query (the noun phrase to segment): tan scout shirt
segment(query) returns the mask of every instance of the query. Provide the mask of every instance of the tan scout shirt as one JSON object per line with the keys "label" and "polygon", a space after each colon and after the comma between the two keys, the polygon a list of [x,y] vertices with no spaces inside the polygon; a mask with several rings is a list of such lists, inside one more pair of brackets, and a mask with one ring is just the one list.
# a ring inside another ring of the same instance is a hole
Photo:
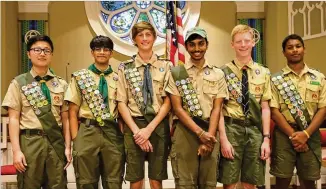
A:
{"label": "tan scout shirt", "polygon": [[[318,109],[326,106],[326,82],[324,74],[321,73],[315,70],[311,69],[305,64],[304,68],[300,74],[297,74],[287,66],[282,69],[283,73],[289,77],[292,81],[304,102],[306,106],[311,119],[312,119]],[[272,99],[270,102],[270,107],[278,108],[283,115],[289,123],[296,123],[292,116],[289,110],[282,97],[279,93],[279,91],[276,86],[272,82]]]}
{"label": "tan scout shirt", "polygon": [[[78,115],[79,118],[82,118],[95,119],[95,118],[92,113],[86,100],[83,96],[80,90],[76,81],[75,77],[72,77],[67,90],[65,94],[64,100],[67,101],[71,102],[79,106],[80,107]],[[116,98],[117,94],[117,83],[118,77],[116,73],[112,71],[112,73],[106,76],[105,77],[108,87],[108,102],[110,113],[113,117],[113,118],[117,118],[118,115]],[[93,78],[97,86],[99,83],[100,79],[100,75],[98,75],[89,70],[88,71]]]}
{"label": "tan scout shirt", "polygon": [[[6,109],[11,108],[15,110],[20,112],[20,129],[43,129],[41,124],[28,101],[26,97],[22,92],[21,87],[14,78],[9,86],[8,90],[3,101],[2,106]],[[61,113],[68,110],[68,107],[66,103],[64,103],[64,93],[66,90],[68,85],[67,85],[66,81],[57,76],[53,75],[49,70],[46,75],[55,77],[46,83],[50,91],[51,99],[51,109],[57,121],[59,126],[62,126]],[[30,74],[35,78],[38,74],[31,68]]]}
{"label": "tan scout shirt", "polygon": [[[170,75],[170,62],[162,60],[158,60],[156,55],[154,53],[149,61],[150,62],[144,62],[138,54],[137,55],[134,62],[135,66],[138,70],[143,82],[144,78],[144,68],[147,63],[151,64],[150,71],[152,79],[153,91],[154,94],[152,106],[155,111],[157,114],[163,103],[163,100],[166,95],[165,91]],[[118,73],[119,78],[118,82],[117,93],[117,101],[124,102],[128,106],[130,110],[131,116],[136,117],[143,116],[136,103],[129,87],[128,82],[125,77],[124,71],[124,67],[120,66]]]}
{"label": "tan scout shirt", "polygon": [[[251,60],[247,65],[248,67],[247,72],[248,74],[249,92],[256,98],[257,102],[265,101],[269,101],[272,97],[272,95],[270,83],[270,73],[269,69],[262,66],[257,63],[256,63]],[[242,108],[242,105],[238,103],[236,99],[231,95],[229,95],[229,100],[224,104],[223,108],[223,112],[224,116],[226,116],[238,119],[245,119]],[[226,64],[235,74],[239,79],[241,82],[242,78],[242,67],[240,63],[237,59],[234,60],[235,64],[231,62],[230,62]]]}
{"label": "tan scout shirt", "polygon": [[[225,81],[224,75],[223,71],[219,69],[208,63],[207,59],[201,69],[196,67],[194,63],[190,60],[186,62],[185,67],[189,76],[192,81],[193,86],[196,91],[198,99],[202,109],[203,113],[203,119],[207,119],[210,117],[213,107],[215,98],[225,98],[228,96],[227,85]],[[165,90],[169,93],[173,95],[180,96],[178,89],[171,74],[168,86]]]}

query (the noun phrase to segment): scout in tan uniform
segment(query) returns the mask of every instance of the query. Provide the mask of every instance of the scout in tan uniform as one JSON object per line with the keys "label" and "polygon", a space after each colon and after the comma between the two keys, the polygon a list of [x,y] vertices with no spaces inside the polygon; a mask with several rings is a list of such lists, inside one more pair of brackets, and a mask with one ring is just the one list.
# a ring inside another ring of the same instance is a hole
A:
{"label": "scout in tan uniform", "polygon": [[251,57],[252,49],[255,45],[253,29],[246,25],[237,25],[232,31],[231,35],[232,39],[231,45],[235,51],[236,57],[232,62],[228,63],[222,67],[227,81],[229,93],[229,100],[224,104],[223,108],[224,124],[220,124],[220,136],[222,157],[220,163],[220,173],[219,182],[224,183],[224,188],[231,189],[235,188],[240,176],[243,187],[247,189],[253,189],[257,185],[263,185],[265,179],[264,175],[265,171],[265,160],[269,158],[270,152],[269,142],[270,138],[269,128],[270,122],[270,114],[269,101],[271,98],[270,77],[270,73],[268,69],[254,62]]}
{"label": "scout in tan uniform", "polygon": [[116,120],[118,114],[117,110],[116,95],[117,86],[116,85],[118,78],[117,74],[113,72],[109,61],[113,53],[113,43],[110,38],[103,36],[95,36],[90,43],[91,54],[94,58],[95,63],[90,65],[88,69],[80,70],[72,74],[72,78],[65,96],[65,100],[69,102],[69,117],[71,134],[73,141],[73,163],[75,171],[77,188],[97,189],[100,175],[103,189],[118,189],[122,187],[122,183],[124,171],[124,153],[123,136]]}
{"label": "scout in tan uniform", "polygon": [[167,84],[170,72],[169,62],[161,60],[154,53],[152,49],[156,37],[156,33],[152,25],[146,22],[139,22],[132,27],[132,38],[138,49],[137,55],[133,56],[131,60],[123,63],[119,67],[118,95],[117,98],[119,111],[126,125],[124,128],[124,140],[126,152],[126,160],[127,164],[126,171],[126,180],[130,181],[130,188],[134,189],[138,189],[142,188],[144,175],[144,162],[148,159],[148,174],[150,181],[151,188],[156,189],[162,188],[162,180],[168,179],[167,172],[167,165],[169,134],[169,128],[168,121],[166,117],[171,108],[169,99],[164,90]]}
{"label": "scout in tan uniform", "polygon": [[324,119],[326,111],[326,85],[325,76],[320,72],[310,68],[303,62],[305,50],[304,43],[301,37],[295,34],[286,37],[282,42],[283,53],[287,60],[287,65],[281,72],[277,73],[272,76],[272,91],[273,95],[270,104],[272,108],[272,117],[276,124],[273,136],[273,145],[271,167],[270,173],[276,177],[276,188],[281,189],[287,189],[290,183],[293,173],[294,167],[296,167],[300,182],[305,188],[314,189],[316,180],[320,179],[321,155],[321,150],[319,126],[321,125]]}
{"label": "scout in tan uniform", "polygon": [[9,130],[13,151],[13,157],[14,165],[18,172],[17,180],[19,189],[38,189],[42,188],[61,189],[67,188],[66,168],[69,164],[71,160],[71,150],[68,117],[68,106],[63,102],[64,92],[67,87],[67,82],[49,71],[49,67],[53,54],[53,44],[51,40],[48,36],[39,35],[30,38],[27,44],[27,54],[33,65],[30,72],[17,76],[11,83],[3,102],[2,106],[8,110],[9,116]]}
{"label": "scout in tan uniform", "polygon": [[[184,66],[173,67],[171,70],[173,77],[171,76],[166,91],[171,94],[171,99],[174,112],[178,119],[174,121],[173,127],[175,128],[172,139],[171,161],[175,183],[177,189],[215,189],[217,184],[219,153],[220,147],[218,139],[219,135],[217,131],[220,114],[224,99],[227,95],[227,87],[223,72],[219,69],[207,61],[204,56],[208,47],[207,35],[205,29],[196,27],[189,30],[186,35],[185,41],[186,49],[191,57]],[[188,78],[178,78],[178,76],[188,74]],[[183,69],[185,71],[177,71]]]}

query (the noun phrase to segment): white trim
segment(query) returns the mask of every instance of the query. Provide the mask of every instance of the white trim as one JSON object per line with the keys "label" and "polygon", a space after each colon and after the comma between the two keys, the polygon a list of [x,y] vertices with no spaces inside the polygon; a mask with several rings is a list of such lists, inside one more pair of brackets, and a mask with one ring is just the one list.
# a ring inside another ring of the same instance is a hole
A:
{"label": "white trim", "polygon": [[[308,1],[304,1],[303,6],[294,10],[293,7],[294,2],[289,0],[288,5],[288,33],[291,34],[296,33],[296,31],[294,31],[295,26],[294,19],[297,14],[301,14],[303,18],[302,20],[303,24],[303,34],[302,38],[305,40],[326,36],[326,32],[324,24],[325,13],[323,9],[323,4],[326,4],[326,2],[324,1],[320,1],[310,5]],[[312,26],[311,19],[311,12],[315,10],[313,9],[318,9],[320,13],[320,28],[321,28],[320,32],[312,35],[311,32],[311,24]]]}
{"label": "white trim", "polygon": [[18,12],[21,13],[48,13],[48,7],[49,1],[21,1],[19,2],[18,3]]}
{"label": "white trim", "polygon": [[[101,18],[100,12],[101,6],[99,2],[95,2],[85,1],[84,6],[85,4],[85,9],[87,17],[91,27],[97,35],[104,35],[110,37],[114,43],[114,50],[120,53],[128,56],[132,56],[137,52],[137,48],[131,44],[126,44],[128,43],[119,38],[111,34],[114,32],[109,30],[111,29],[105,27],[105,24]],[[188,8],[185,15],[186,19],[183,24],[184,24],[184,37],[187,30],[196,25],[198,21],[200,13],[201,2],[195,2],[187,1],[187,6]],[[165,54],[165,40],[160,43],[155,42],[153,49],[156,54],[161,55]]]}

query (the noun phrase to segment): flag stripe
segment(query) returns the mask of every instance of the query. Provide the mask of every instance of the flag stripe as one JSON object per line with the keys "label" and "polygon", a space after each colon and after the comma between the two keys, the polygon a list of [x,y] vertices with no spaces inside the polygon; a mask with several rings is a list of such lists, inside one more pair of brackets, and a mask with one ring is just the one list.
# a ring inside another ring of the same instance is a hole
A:
{"label": "flag stripe", "polygon": [[178,64],[184,64],[185,60],[185,50],[183,34],[182,17],[181,15],[180,2],[168,1],[166,6],[167,8],[166,13],[167,33],[166,38],[166,42],[167,56],[173,64],[175,66]]}

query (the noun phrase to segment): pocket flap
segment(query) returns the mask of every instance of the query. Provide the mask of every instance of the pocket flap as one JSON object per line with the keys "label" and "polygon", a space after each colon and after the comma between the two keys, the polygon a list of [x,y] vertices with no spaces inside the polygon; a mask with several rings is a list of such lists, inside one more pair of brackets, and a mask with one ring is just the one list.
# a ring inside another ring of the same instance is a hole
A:
{"label": "pocket flap", "polygon": [[312,91],[316,91],[315,92],[319,91],[319,85],[313,85],[309,83],[308,83],[306,87],[308,89]]}

